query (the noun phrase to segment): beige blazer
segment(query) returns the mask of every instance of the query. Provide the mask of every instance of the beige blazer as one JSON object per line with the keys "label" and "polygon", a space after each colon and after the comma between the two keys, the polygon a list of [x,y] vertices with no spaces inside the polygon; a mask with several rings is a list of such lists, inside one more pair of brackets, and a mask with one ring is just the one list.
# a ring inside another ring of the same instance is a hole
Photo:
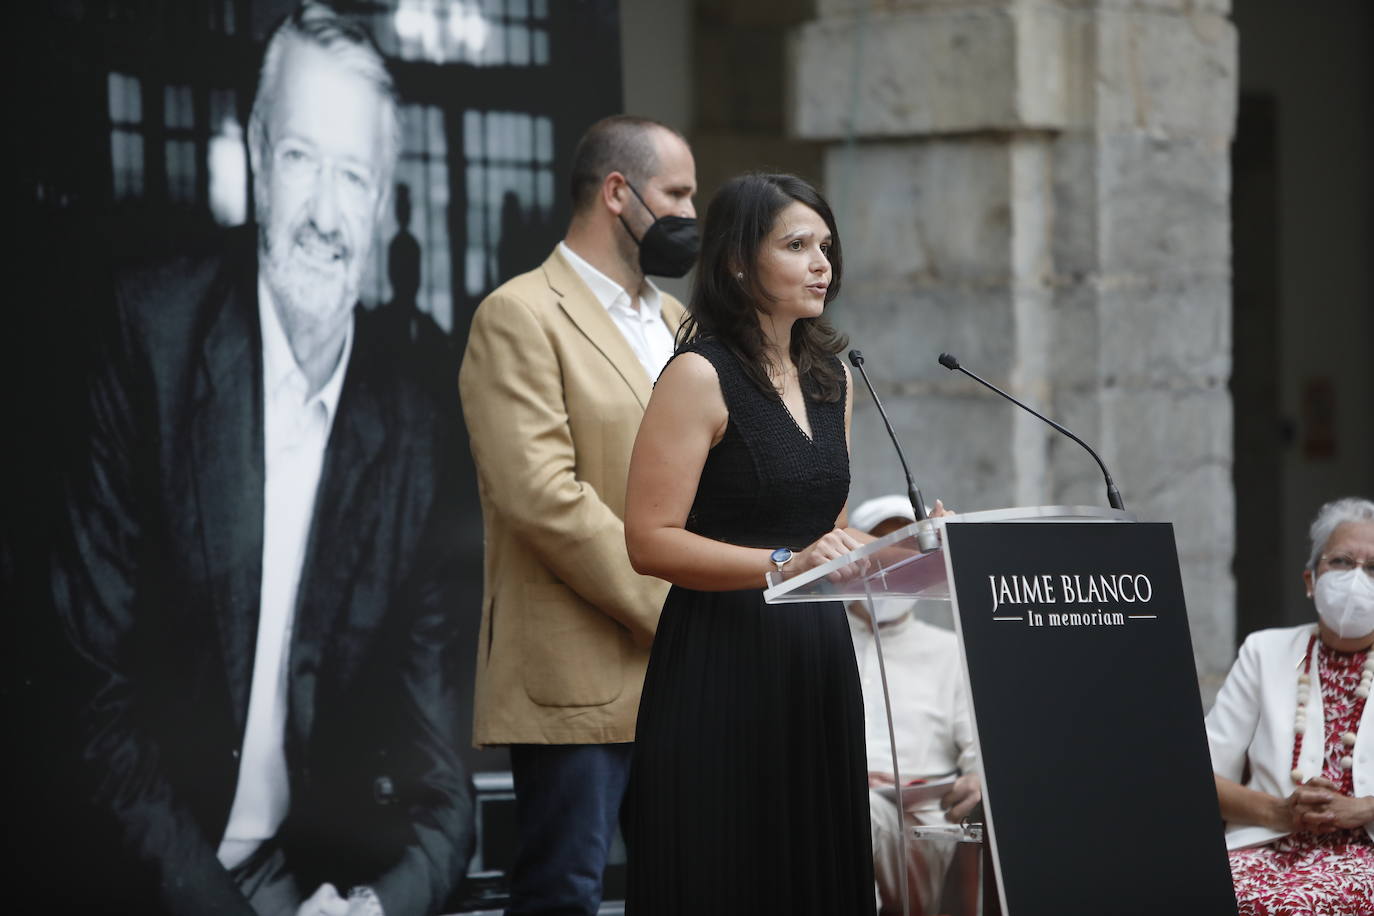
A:
{"label": "beige blazer", "polygon": [[[514,743],[610,743],[632,741],[649,648],[668,584],[636,573],[628,561],[623,525],[626,482],[632,446],[653,385],[607,311],[556,250],[540,268],[511,279],[489,295],[475,312],[459,376],[462,404],[477,470],[485,533],[484,592],[476,671],[474,742],[477,746]],[[685,315],[682,304],[663,294],[663,318],[674,331]]]}

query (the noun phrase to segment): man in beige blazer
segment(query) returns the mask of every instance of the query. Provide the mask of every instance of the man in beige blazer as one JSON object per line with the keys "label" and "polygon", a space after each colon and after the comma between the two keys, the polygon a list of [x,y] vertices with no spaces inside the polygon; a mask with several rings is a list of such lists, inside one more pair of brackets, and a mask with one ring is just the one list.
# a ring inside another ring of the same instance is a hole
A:
{"label": "man in beige blazer", "polygon": [[694,161],[684,138],[654,121],[618,115],[594,124],[576,147],[572,172],[573,216],[565,238],[541,266],[502,285],[483,301],[474,316],[458,382],[478,475],[485,530],[485,583],[476,675],[474,743],[509,746],[517,800],[519,843],[508,913],[597,913],[601,896],[601,878],[628,776],[638,704],[648,653],[668,584],[633,572],[627,556],[622,522],[629,456],[654,380],[668,359],[684,307],[646,279],[645,274],[682,275],[695,254]]}

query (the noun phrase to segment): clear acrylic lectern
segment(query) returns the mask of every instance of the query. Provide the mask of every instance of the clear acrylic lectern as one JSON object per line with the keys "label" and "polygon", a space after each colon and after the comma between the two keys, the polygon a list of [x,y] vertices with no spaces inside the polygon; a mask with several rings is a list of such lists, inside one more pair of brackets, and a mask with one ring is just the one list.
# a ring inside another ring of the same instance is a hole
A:
{"label": "clear acrylic lectern", "polygon": [[[797,573],[768,573],[764,599],[771,604],[824,601],[864,602],[869,609],[870,621],[874,621],[872,601],[883,597],[950,601],[951,572],[943,546],[944,525],[1006,522],[1134,522],[1135,516],[1122,510],[1085,506],[1045,506],[1003,509],[950,515],[910,524],[817,568]],[[907,826],[903,804],[896,805],[901,835],[920,841],[941,835],[965,843],[982,843],[983,825],[950,825],[949,829]],[[897,785],[905,784],[898,766],[887,676],[878,626],[873,626],[892,754],[892,771]],[[906,876],[907,856],[899,856],[903,913],[910,915]]]}
{"label": "clear acrylic lectern", "polygon": [[951,515],[910,524],[829,563],[801,573],[768,573],[764,599],[769,603],[828,601],[846,602],[883,597],[948,600],[950,596],[944,552],[939,546],[923,551],[920,546],[920,538],[924,527],[934,528],[938,536],[946,523],[1030,522],[1135,522],[1133,513],[1114,509],[1086,506],[1042,506],[991,510]]}

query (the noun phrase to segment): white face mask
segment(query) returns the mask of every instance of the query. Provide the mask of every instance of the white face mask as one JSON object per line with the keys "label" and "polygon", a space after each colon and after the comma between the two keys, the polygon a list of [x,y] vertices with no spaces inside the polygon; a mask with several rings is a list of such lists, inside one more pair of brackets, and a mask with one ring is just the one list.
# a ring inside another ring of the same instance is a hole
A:
{"label": "white face mask", "polygon": [[880,625],[894,621],[900,618],[910,611],[914,603],[908,598],[874,598],[873,603],[873,614]]}
{"label": "white face mask", "polygon": [[1364,636],[1374,631],[1374,579],[1360,568],[1350,570],[1326,572],[1318,578],[1314,590],[1314,600],[1320,617],[1339,637],[1345,639]]}

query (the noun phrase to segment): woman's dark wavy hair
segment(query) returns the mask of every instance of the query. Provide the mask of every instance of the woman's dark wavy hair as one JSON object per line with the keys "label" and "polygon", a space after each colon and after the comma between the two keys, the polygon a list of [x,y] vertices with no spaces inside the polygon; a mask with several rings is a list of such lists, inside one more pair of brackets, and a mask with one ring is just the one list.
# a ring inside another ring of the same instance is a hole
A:
{"label": "woman's dark wavy hair", "polygon": [[[768,394],[777,392],[767,373],[765,339],[758,316],[773,297],[758,284],[756,267],[759,251],[781,212],[796,201],[819,214],[831,233],[831,279],[824,299],[827,306],[839,293],[842,270],[841,244],[832,211],[822,196],[807,181],[789,174],[746,173],[727,182],[711,199],[702,229],[702,243],[689,302],[689,316],[678,332],[678,348],[698,337],[714,336],[738,357],[752,382]],[[791,334],[790,353],[806,396],[813,400],[834,402],[843,396],[843,367],[832,357],[847,345],[846,338],[835,331],[824,316],[796,320]],[[734,275],[741,270],[745,277],[741,281]]]}

